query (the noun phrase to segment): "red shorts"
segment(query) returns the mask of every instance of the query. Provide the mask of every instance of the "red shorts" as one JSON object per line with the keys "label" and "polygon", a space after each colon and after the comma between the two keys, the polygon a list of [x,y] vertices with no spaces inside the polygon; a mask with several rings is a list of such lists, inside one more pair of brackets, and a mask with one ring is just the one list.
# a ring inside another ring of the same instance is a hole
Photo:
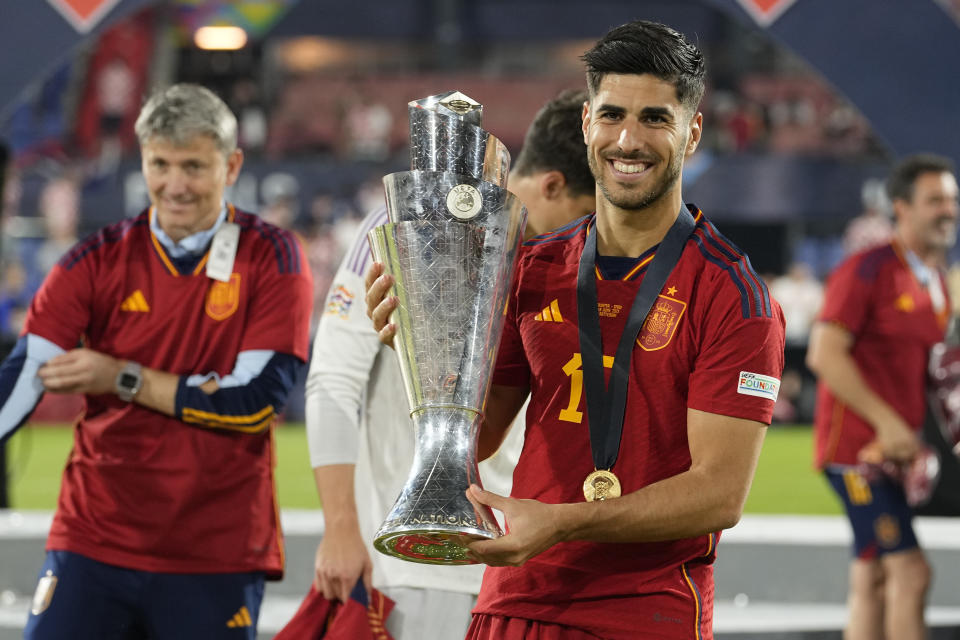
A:
{"label": "red shorts", "polygon": [[474,614],[466,636],[465,640],[603,640],[600,636],[578,629],[562,625],[520,618],[514,618],[485,614]]}
{"label": "red shorts", "polygon": [[[660,590],[656,592],[581,603],[574,607],[560,606],[553,608],[512,606],[517,612],[475,613],[465,640],[634,640],[639,637],[649,640],[713,640],[712,624],[713,596],[712,565],[697,563],[670,568],[665,574]],[[563,623],[544,621],[562,619]]]}

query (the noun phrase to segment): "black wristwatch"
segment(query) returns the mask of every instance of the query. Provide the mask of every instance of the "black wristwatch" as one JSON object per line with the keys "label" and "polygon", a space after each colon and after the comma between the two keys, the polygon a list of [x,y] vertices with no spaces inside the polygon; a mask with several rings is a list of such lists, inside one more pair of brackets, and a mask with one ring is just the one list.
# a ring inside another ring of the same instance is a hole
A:
{"label": "black wristwatch", "polygon": [[126,402],[131,402],[142,387],[143,381],[141,369],[141,365],[131,361],[127,361],[123,368],[116,377],[115,386],[116,395],[122,400]]}

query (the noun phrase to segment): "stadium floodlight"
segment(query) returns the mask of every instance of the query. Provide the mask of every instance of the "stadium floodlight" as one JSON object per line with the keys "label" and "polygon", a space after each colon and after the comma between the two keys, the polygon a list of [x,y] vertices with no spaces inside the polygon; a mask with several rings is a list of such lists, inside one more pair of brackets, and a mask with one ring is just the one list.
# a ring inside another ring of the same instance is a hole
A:
{"label": "stadium floodlight", "polygon": [[197,47],[206,50],[235,50],[243,48],[247,42],[247,34],[242,28],[235,26],[205,26],[198,29],[194,35],[194,41]]}

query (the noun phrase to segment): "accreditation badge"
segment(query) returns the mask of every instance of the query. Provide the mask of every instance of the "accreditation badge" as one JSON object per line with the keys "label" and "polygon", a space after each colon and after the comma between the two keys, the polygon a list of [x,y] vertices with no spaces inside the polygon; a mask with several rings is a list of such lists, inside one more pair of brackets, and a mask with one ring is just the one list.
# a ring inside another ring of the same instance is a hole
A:
{"label": "accreditation badge", "polygon": [[210,278],[222,282],[230,282],[239,243],[240,229],[238,224],[230,222],[223,222],[213,238],[206,267],[206,275]]}
{"label": "accreditation badge", "polygon": [[588,502],[597,501],[602,501],[608,499],[616,498],[621,496],[621,487],[619,479],[611,471],[600,469],[592,472],[585,479],[583,485],[583,491],[585,498]]}
{"label": "accreditation badge", "polygon": [[52,600],[53,595],[58,582],[58,577],[54,576],[51,570],[48,570],[44,576],[40,578],[32,602],[31,613],[36,616],[44,612],[49,606]]}

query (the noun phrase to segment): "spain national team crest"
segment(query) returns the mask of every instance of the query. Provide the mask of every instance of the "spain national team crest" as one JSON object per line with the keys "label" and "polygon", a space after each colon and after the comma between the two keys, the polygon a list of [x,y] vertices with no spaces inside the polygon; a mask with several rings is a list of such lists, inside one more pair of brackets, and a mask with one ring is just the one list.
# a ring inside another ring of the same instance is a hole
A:
{"label": "spain national team crest", "polygon": [[901,539],[901,533],[899,524],[896,518],[887,514],[883,514],[874,521],[874,530],[878,542],[882,547],[890,549],[896,547],[899,543]]}
{"label": "spain national team crest", "polygon": [[222,321],[234,314],[239,305],[241,275],[237,273],[232,273],[228,282],[212,280],[210,287],[207,293],[205,310],[208,316],[217,321]]}
{"label": "spain national team crest", "polygon": [[660,295],[651,309],[637,339],[637,344],[646,351],[653,351],[662,349],[670,343],[674,335],[687,306],[685,302],[664,295]]}

